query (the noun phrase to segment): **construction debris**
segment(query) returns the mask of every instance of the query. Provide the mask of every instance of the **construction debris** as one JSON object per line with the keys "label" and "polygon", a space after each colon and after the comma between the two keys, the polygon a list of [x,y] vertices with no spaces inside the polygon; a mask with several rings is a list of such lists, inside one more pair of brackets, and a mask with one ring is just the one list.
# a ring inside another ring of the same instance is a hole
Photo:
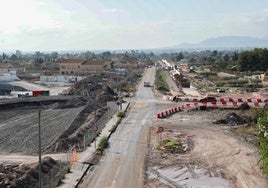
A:
{"label": "construction debris", "polygon": [[[29,165],[25,165],[24,163],[20,164],[0,164],[0,187],[3,188],[7,187],[12,188],[19,187],[21,188],[38,187],[39,183],[39,166],[36,164]],[[42,160],[42,185],[45,187],[56,187],[64,177],[64,175],[68,172],[69,168],[69,164],[56,161],[49,157],[44,157]]]}

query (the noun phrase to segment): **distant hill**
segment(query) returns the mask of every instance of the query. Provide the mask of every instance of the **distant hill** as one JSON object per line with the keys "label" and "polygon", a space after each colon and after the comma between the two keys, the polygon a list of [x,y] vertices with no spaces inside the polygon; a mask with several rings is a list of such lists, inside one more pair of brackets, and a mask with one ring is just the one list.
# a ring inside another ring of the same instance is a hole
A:
{"label": "distant hill", "polygon": [[219,49],[238,48],[261,48],[268,47],[268,36],[261,38],[254,37],[236,36],[222,36],[220,37],[212,38],[202,41],[199,43],[189,44],[191,43],[183,43],[179,45],[168,48],[187,49]]}

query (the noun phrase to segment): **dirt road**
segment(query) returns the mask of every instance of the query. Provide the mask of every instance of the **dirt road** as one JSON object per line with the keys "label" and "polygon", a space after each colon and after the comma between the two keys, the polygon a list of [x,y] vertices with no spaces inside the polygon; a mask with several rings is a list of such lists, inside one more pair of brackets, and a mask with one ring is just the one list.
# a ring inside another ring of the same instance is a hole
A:
{"label": "dirt road", "polygon": [[[135,99],[130,108],[128,115],[122,122],[115,133],[110,137],[110,147],[104,152],[106,153],[103,159],[100,163],[88,176],[81,187],[92,187],[96,188],[109,187],[119,188],[123,187],[134,188],[140,188],[144,186],[144,164],[147,148],[147,141],[148,129],[151,122],[155,117],[156,112],[159,110],[156,104],[157,100],[155,99],[151,87],[145,87],[141,84],[138,89]],[[145,75],[141,83],[145,80],[149,81],[153,83],[155,68],[149,68]]]}
{"label": "dirt road", "polygon": [[[148,175],[152,174],[152,170],[156,170],[162,177],[162,182],[161,179],[157,182],[155,178],[149,178],[148,187],[153,187],[157,185],[181,187],[197,187],[197,185],[192,185],[194,180],[199,186],[208,187],[212,187],[215,183],[215,178],[219,178],[216,184],[217,186],[222,187],[250,188],[254,187],[258,188],[267,187],[268,183],[266,178],[263,176],[258,163],[259,159],[257,149],[241,140],[238,136],[231,133],[229,127],[212,124],[214,120],[225,116],[225,114],[231,112],[228,110],[212,110],[208,111],[198,111],[182,112],[167,119],[158,121],[154,123],[154,127],[158,125],[164,126],[168,131],[189,133],[195,135],[193,138],[194,145],[193,150],[181,155],[169,155],[167,160],[156,151],[155,149],[148,161],[149,161]],[[170,173],[166,173],[163,169],[168,169],[170,172],[175,165],[177,167],[176,172],[177,179]],[[156,135],[152,134],[152,142],[154,149],[157,144],[156,139],[157,139]],[[202,174],[198,174],[200,169],[202,169],[207,172]],[[193,166],[189,169],[185,169],[185,166]],[[211,175],[207,177],[202,177],[207,173]],[[157,169],[162,169],[161,171]]]}

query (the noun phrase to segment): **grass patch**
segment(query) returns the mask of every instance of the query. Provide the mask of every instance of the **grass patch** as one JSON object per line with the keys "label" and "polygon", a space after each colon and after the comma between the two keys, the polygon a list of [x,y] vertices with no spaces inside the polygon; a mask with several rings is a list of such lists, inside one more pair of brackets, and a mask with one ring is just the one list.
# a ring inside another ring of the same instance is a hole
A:
{"label": "grass patch", "polygon": [[170,90],[169,86],[166,81],[167,77],[166,79],[166,75],[165,72],[161,70],[157,70],[156,75],[155,83],[156,89],[160,92],[165,94],[166,92],[170,92]]}

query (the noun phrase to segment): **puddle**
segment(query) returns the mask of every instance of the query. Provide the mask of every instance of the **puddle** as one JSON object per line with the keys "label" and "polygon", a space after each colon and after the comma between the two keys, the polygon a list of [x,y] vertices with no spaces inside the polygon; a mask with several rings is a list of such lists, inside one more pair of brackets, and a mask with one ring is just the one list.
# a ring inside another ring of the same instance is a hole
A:
{"label": "puddle", "polygon": [[172,187],[197,188],[230,188],[232,187],[230,182],[229,181],[218,176],[219,173],[206,170],[202,168],[197,165],[184,165],[186,166],[158,167],[154,167],[149,169],[149,179],[157,179],[163,183]]}
{"label": "puddle", "polygon": [[188,121],[190,119],[184,118],[182,118],[178,120],[182,121]]}

